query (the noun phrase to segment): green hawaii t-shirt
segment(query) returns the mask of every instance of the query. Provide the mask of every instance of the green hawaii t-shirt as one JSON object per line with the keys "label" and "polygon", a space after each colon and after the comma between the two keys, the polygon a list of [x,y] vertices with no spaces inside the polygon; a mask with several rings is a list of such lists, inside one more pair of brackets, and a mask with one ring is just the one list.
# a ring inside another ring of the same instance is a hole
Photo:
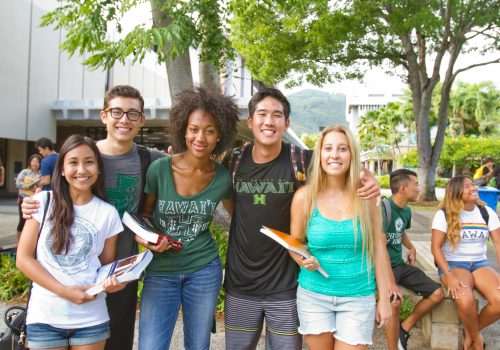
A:
{"label": "green hawaii t-shirt", "polygon": [[[388,232],[385,232],[387,239],[387,249],[391,262],[391,266],[395,267],[406,263],[405,262],[402,257],[402,237],[405,231],[411,227],[411,209],[407,206],[401,208],[394,203],[391,196],[388,200],[391,207],[391,222],[388,228]],[[384,227],[386,227],[385,223],[386,219],[385,207],[382,204]]]}
{"label": "green hawaii t-shirt", "polygon": [[156,160],[148,169],[145,189],[145,193],[154,194],[157,198],[154,214],[155,218],[162,228],[165,234],[172,238],[183,242],[183,247],[181,251],[170,250],[162,253],[153,252],[153,259],[147,268],[146,272],[155,275],[183,274],[198,271],[219,255],[217,245],[209,230],[215,208],[221,199],[230,198],[232,194],[232,182],[228,172],[221,164],[216,164],[216,170],[215,175],[207,187],[196,195],[187,197],[179,195],[176,191],[172,174],[171,157]]}

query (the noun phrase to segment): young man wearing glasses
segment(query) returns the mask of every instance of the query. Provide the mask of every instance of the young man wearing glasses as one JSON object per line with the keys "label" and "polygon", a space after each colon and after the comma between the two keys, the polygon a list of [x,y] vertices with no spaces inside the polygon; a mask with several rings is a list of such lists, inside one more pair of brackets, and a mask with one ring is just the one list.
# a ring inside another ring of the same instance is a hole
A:
{"label": "young man wearing glasses", "polygon": [[[145,121],[144,110],[144,101],[139,91],[131,86],[121,85],[111,88],[104,97],[104,108],[100,113],[100,117],[107,130],[107,138],[96,143],[103,157],[105,187],[108,202],[114,205],[122,216],[125,211],[139,213],[144,185],[144,178],[148,165],[153,161],[164,155],[160,152],[149,150],[137,145],[133,141],[138,134]],[[129,284],[123,291],[107,295],[107,304],[110,317],[110,327],[111,335],[106,344],[106,350],[132,350],[137,296],[137,282]],[[116,259],[118,259],[137,254],[137,244],[133,238],[133,233],[126,227],[124,232],[119,235],[116,250]]]}
{"label": "young man wearing glasses", "polygon": [[[100,117],[107,130],[107,137],[97,143],[103,159],[105,188],[108,202],[116,207],[121,216],[126,211],[134,213],[138,213],[141,207],[146,170],[151,162],[165,155],[164,154],[135,144],[133,140],[138,134],[145,121],[144,110],[144,101],[139,91],[129,85],[121,85],[111,88],[104,97],[104,108],[100,113]],[[107,340],[105,350],[132,350],[133,346],[135,320],[137,297],[137,282],[132,282],[122,291],[110,294],[106,298],[110,320],[110,338]],[[119,234],[116,249],[116,260],[133,255],[138,253],[137,244],[133,238],[134,233],[125,227],[124,231]],[[39,204],[30,198],[25,198],[22,207],[24,218],[29,219],[31,214],[37,211]]]}

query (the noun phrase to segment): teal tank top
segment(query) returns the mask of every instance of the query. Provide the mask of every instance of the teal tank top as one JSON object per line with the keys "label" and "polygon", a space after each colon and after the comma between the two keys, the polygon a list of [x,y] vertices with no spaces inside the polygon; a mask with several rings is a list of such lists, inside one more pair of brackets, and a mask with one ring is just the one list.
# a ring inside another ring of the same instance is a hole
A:
{"label": "teal tank top", "polygon": [[301,267],[298,280],[299,285],[306,290],[327,295],[351,297],[372,295],[375,291],[375,281],[373,263],[367,264],[367,255],[363,255],[360,223],[357,219],[358,231],[356,240],[354,234],[353,220],[349,219],[340,221],[331,220],[322,216],[316,207],[314,208],[306,230],[309,251],[316,257],[322,268],[331,276],[327,279],[317,271],[310,271]]}

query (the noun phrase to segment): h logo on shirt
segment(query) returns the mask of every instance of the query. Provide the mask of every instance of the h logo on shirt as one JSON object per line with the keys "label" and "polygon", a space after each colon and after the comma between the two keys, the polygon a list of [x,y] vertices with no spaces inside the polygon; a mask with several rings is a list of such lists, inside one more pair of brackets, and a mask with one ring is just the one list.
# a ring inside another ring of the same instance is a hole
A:
{"label": "h logo on shirt", "polygon": [[264,194],[254,194],[254,200],[253,204],[256,205],[266,205],[266,195]]}

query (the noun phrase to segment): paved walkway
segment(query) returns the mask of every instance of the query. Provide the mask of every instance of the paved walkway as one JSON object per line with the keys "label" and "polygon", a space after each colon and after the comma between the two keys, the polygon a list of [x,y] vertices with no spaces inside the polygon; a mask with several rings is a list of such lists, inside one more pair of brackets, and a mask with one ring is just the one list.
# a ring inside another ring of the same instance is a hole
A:
{"label": "paved walkway", "polygon": [[[18,219],[16,199],[8,199],[0,198],[0,247],[7,247],[15,245],[16,237],[16,228]],[[430,224],[434,213],[433,209],[413,210],[412,217],[412,228],[409,230],[410,238],[417,241],[430,241]],[[500,349],[498,345],[498,339],[500,339],[500,321],[494,325],[489,327],[482,332],[489,349]],[[219,350],[224,349],[224,335],[223,320],[217,320],[217,330],[216,334],[212,335],[211,344],[211,349]],[[412,329],[412,336],[409,343],[409,349],[426,349],[429,347],[422,341],[422,331],[418,328]],[[183,348],[182,317],[179,317],[174,333],[171,348],[175,350]],[[376,330],[374,333],[374,345],[369,349],[386,349],[385,341],[385,337],[382,331]],[[0,302],[0,333],[5,327],[2,320],[4,311],[6,307],[5,303]],[[498,265],[495,257],[494,252],[489,252],[489,258],[495,265],[498,272]],[[257,349],[264,349],[264,342],[262,337]],[[138,349],[136,345],[134,349]]]}

